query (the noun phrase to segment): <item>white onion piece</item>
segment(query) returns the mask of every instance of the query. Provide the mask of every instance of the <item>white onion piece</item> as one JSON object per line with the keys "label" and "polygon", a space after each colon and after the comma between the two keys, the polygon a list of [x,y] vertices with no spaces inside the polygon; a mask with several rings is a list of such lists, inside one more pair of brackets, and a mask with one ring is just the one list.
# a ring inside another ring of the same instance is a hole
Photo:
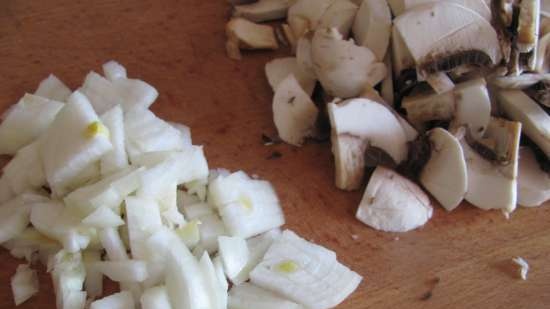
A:
{"label": "white onion piece", "polygon": [[55,196],[63,196],[68,192],[99,176],[99,170],[96,164],[101,157],[112,149],[108,131],[101,123],[87,98],[81,93],[77,91],[70,96],[66,105],[61,109],[43,137],[40,151],[42,156],[46,178]]}
{"label": "white onion piece", "polygon": [[105,178],[95,183],[81,187],[67,195],[64,200],[67,207],[71,212],[80,216],[84,217],[90,214],[99,207],[108,207],[118,212],[118,209],[123,200],[130,194],[134,192],[140,185],[140,177],[146,168],[138,168],[130,167]]}
{"label": "white onion piece", "polygon": [[15,305],[18,306],[30,298],[39,291],[39,284],[37,275],[36,271],[31,269],[29,265],[23,264],[17,267],[16,273],[11,279],[11,287],[14,299]]}
{"label": "white onion piece", "polygon": [[29,217],[31,209],[29,204],[25,204],[22,197],[17,197],[1,205],[0,206],[0,243],[3,243],[15,237],[22,232],[23,232],[29,223]]}
{"label": "white onion piece", "polygon": [[283,225],[285,221],[279,202],[277,195],[269,182],[260,180],[251,179],[244,172],[240,171],[227,176],[220,176],[210,182],[209,189],[208,201],[214,205],[219,211],[229,233],[233,236],[238,236],[246,238],[260,234]]}
{"label": "white onion piece", "polygon": [[273,241],[280,237],[281,233],[280,229],[275,229],[265,233],[249,239],[247,240],[247,244],[249,251],[249,257],[247,263],[236,277],[231,280],[236,286],[248,280],[250,272],[260,263],[268,249],[272,245]]}
{"label": "white onion piece", "polygon": [[101,175],[104,176],[120,171],[128,166],[128,157],[126,152],[125,143],[124,118],[123,111],[120,105],[117,105],[103,114],[100,118],[104,125],[108,128],[110,135],[110,140],[114,148],[101,158],[100,167]]}
{"label": "white onion piece", "polygon": [[357,288],[362,279],[359,275],[338,262],[334,252],[298,237],[293,231],[285,230],[280,238],[276,240],[266,253],[263,260],[250,274],[251,282],[256,285],[284,296],[311,309],[328,309],[338,305]]}
{"label": "white onion piece", "polygon": [[47,78],[41,81],[37,89],[34,94],[42,97],[61,102],[65,102],[71,94],[71,90],[60,80],[54,75],[50,74]]}
{"label": "white onion piece", "polygon": [[258,309],[278,309],[282,308],[289,309],[304,309],[304,307],[289,300],[283,298],[269,291],[253,285],[249,283],[244,283],[240,285],[233,286],[229,293],[228,309],[247,309],[251,308]]}
{"label": "white onion piece", "polygon": [[[228,235],[226,228],[219,216],[215,214],[211,214],[199,218],[200,225],[198,225],[200,234],[200,240],[199,245],[210,253],[216,252],[218,249],[218,244],[217,240],[219,236]],[[198,255],[201,256],[202,254]]]}
{"label": "white onion piece", "polygon": [[103,64],[102,68],[105,76],[108,80],[113,81],[117,79],[126,79],[127,77],[127,73],[126,68],[119,63],[115,61],[112,60],[108,62]]}
{"label": "white onion piece", "polygon": [[124,121],[128,154],[132,163],[137,156],[143,153],[161,151],[179,151],[183,150],[185,146],[183,142],[183,138],[180,132],[163,120],[154,115],[151,111],[147,110],[138,109],[126,113]]}
{"label": "white onion piece", "polygon": [[148,242],[152,247],[156,245],[155,251],[166,259],[166,274],[165,283],[173,308],[188,308],[193,309],[210,308],[211,303],[207,292],[205,279],[196,259],[173,231],[166,229],[161,229],[150,238]]}
{"label": "white onion piece", "polygon": [[82,223],[87,226],[100,229],[113,227],[117,227],[124,224],[124,222],[118,214],[117,214],[111,209],[107,207],[100,207],[91,214],[84,219],[83,219]]}
{"label": "white onion piece", "polygon": [[46,179],[42,165],[39,151],[40,147],[40,141],[37,140],[20,149],[12,160],[4,166],[2,179],[7,187],[9,188],[9,192],[20,194],[26,191],[40,188],[46,184]]}
{"label": "white onion piece", "polygon": [[148,276],[147,268],[147,264],[143,261],[135,260],[128,260],[124,261],[107,261],[97,262],[90,266],[102,273],[109,278],[114,281],[119,282],[143,282]]}
{"label": "white onion piece", "polygon": [[90,304],[90,309],[134,309],[135,305],[134,300],[131,293],[127,291],[122,291],[124,292],[116,293],[111,295],[95,301]]}
{"label": "white onion piece", "polygon": [[100,241],[102,246],[105,250],[107,254],[108,259],[112,261],[116,261],[127,260],[128,256],[123,242],[120,236],[118,231],[114,228],[106,228],[99,232]]}
{"label": "white onion piece", "polygon": [[157,203],[153,200],[144,198],[129,197],[125,200],[126,208],[126,216],[130,242],[130,246],[133,258],[146,258],[145,240],[162,227],[162,223]]}
{"label": "white onion piece", "polygon": [[158,286],[145,290],[141,297],[140,303],[142,309],[172,309],[168,295],[165,286]]}
{"label": "white onion piece", "polygon": [[26,94],[23,98],[6,113],[0,127],[0,154],[8,154],[13,155],[21,148],[29,144],[45,132],[52,123],[59,112],[65,105],[61,102],[55,101],[34,95]]}
{"label": "white onion piece", "polygon": [[192,220],[197,219],[201,217],[209,215],[214,214],[214,210],[208,203],[198,202],[197,203],[189,204],[185,204],[181,207],[185,216],[188,220]]}
{"label": "white onion piece", "polygon": [[249,260],[249,251],[246,240],[242,238],[238,237],[234,237],[220,236],[218,239],[218,244],[219,252],[224,268],[226,274],[228,278],[232,281],[235,279],[247,264]]}
{"label": "white onion piece", "polygon": [[62,308],[79,309],[84,308],[87,293],[82,291],[84,281],[86,274],[84,265],[82,262],[82,257],[80,253],[71,253],[61,250],[48,261],[48,269],[50,272],[53,280],[53,284],[56,296],[56,300],[57,308]]}
{"label": "white onion piece", "polygon": [[86,272],[86,276],[84,284],[87,295],[90,298],[95,298],[100,297],[103,293],[103,274],[96,268],[91,265],[93,265],[101,260],[101,252],[97,250],[87,250],[82,253],[82,257]]}
{"label": "white onion piece", "polygon": [[207,252],[205,252],[202,256],[199,262],[199,266],[201,269],[204,276],[207,288],[210,295],[211,305],[211,309],[227,309],[227,291],[222,283],[218,279],[215,267]]}

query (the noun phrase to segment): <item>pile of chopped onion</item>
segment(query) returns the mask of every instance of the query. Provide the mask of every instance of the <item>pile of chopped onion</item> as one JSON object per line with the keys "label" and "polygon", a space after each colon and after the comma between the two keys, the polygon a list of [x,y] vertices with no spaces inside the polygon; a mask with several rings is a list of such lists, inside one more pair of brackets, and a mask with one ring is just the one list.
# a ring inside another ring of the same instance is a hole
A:
{"label": "pile of chopped onion", "polygon": [[[125,67],[111,60],[103,66],[104,76],[90,71],[81,87],[73,92],[52,74],[44,80],[34,94],[27,94],[4,114],[0,129],[0,154],[13,155],[0,178],[0,243],[14,256],[27,261],[17,269],[11,283],[15,304],[20,305],[39,291],[35,268],[38,262],[44,264],[52,277],[58,309],[97,309],[130,308],[159,309],[330,308],[339,304],[357,288],[362,278],[338,262],[334,252],[307,241],[288,230],[279,230],[285,221],[277,195],[269,182],[252,178],[242,171],[232,173],[223,169],[209,169],[202,147],[193,145],[189,127],[164,121],[149,110],[158,95],[156,89],[141,80],[127,78]],[[119,283],[120,292],[106,296],[102,294],[104,277]]]}

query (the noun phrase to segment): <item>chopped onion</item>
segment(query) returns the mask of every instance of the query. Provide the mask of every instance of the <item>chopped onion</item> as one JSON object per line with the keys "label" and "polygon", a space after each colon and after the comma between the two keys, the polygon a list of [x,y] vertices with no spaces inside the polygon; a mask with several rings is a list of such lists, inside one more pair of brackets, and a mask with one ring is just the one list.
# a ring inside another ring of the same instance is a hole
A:
{"label": "chopped onion", "polygon": [[123,261],[107,261],[97,262],[89,266],[100,272],[112,280],[118,282],[142,282],[147,278],[148,274],[147,269],[147,265],[144,261],[134,260],[127,260]]}
{"label": "chopped onion", "polygon": [[285,230],[269,249],[264,257],[263,261],[250,273],[251,282],[265,289],[275,292],[309,308],[316,309],[325,309],[335,307],[354,291],[358,286],[362,279],[359,275],[338,262],[334,252],[315,244],[309,242],[301,238],[291,231]]}
{"label": "chopped onion", "polygon": [[242,238],[238,237],[234,237],[220,236],[218,239],[218,244],[219,252],[221,259],[223,263],[225,272],[228,278],[235,283],[234,280],[239,274],[247,264],[249,260],[249,251],[246,240]]}
{"label": "chopped onion", "polygon": [[232,288],[229,293],[229,298],[228,309],[247,309],[251,308],[258,309],[278,309],[282,308],[289,309],[304,309],[304,307],[289,300],[283,298],[274,293],[248,283],[244,283],[233,287]]}
{"label": "chopped onion", "polygon": [[37,275],[36,271],[31,269],[29,265],[23,264],[17,267],[16,274],[12,277],[11,282],[11,286],[14,299],[15,305],[18,306],[30,298],[39,291],[39,284]]}
{"label": "chopped onion", "polygon": [[168,295],[165,286],[156,286],[158,287],[153,287],[144,291],[141,297],[141,305],[142,309],[172,309]]}
{"label": "chopped onion", "polygon": [[111,295],[95,301],[90,304],[90,309],[134,309],[135,307],[134,300],[131,293],[127,291],[116,293]]}

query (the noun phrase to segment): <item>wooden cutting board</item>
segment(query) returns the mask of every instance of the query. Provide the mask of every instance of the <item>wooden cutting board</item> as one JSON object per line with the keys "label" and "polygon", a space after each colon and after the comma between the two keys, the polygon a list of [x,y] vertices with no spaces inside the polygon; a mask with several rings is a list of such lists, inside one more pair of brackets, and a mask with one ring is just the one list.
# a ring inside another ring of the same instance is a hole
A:
{"label": "wooden cutting board", "polygon": [[[152,109],[163,118],[191,125],[194,143],[204,145],[210,166],[240,169],[271,181],[280,195],[289,227],[305,237],[336,251],[339,259],[366,278],[359,288],[339,309],[390,308],[550,308],[550,207],[517,210],[508,221],[499,211],[482,211],[465,204],[450,214],[436,206],[432,220],[422,229],[402,234],[377,232],[354,219],[354,213],[363,192],[341,192],[333,186],[333,164],[329,144],[310,143],[300,148],[285,145],[263,146],[261,134],[275,135],[271,112],[271,91],[264,77],[263,66],[271,58],[289,54],[284,48],[276,52],[248,52],[240,63],[226,58],[224,48],[224,24],[230,15],[230,7],[222,0],[165,0],[159,1],[85,0],[1,0],[0,5],[0,110],[5,110],[26,92],[33,92],[40,80],[53,72],[75,90],[89,70],[101,71],[101,63],[115,59],[126,66],[130,76],[143,79],[158,88],[160,96]],[[9,283],[20,260],[12,259],[5,250],[0,250],[0,308],[14,308]],[[50,277],[40,267],[40,293],[19,308],[56,308]],[[523,256],[531,265],[528,281],[520,281],[511,260],[515,256]]]}

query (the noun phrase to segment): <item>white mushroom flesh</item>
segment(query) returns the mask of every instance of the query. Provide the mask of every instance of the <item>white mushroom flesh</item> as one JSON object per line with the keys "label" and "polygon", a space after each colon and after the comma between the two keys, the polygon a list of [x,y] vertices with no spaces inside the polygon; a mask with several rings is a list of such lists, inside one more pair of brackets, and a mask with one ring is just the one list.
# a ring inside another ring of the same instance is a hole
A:
{"label": "white mushroom flesh", "polygon": [[315,130],[315,125],[318,114],[318,109],[308,95],[301,87],[296,78],[292,74],[279,83],[273,99],[273,109],[274,121],[280,138],[290,144],[298,146],[302,144],[305,138],[314,134]]}
{"label": "white mushroom flesh", "polygon": [[438,201],[446,210],[450,211],[458,207],[464,198],[467,191],[467,173],[466,164],[460,143],[452,134],[441,128],[435,128],[428,133],[431,149],[430,158],[422,170],[419,177],[420,182]]}
{"label": "white mushroom flesh", "polygon": [[406,178],[387,168],[378,166],[372,174],[356,214],[357,219],[375,229],[390,232],[406,232],[417,228],[423,225],[431,218],[433,210],[428,197],[418,186]]}
{"label": "white mushroom flesh", "polygon": [[548,173],[541,170],[533,152],[530,148],[525,147],[521,147],[519,151],[518,191],[518,204],[525,207],[536,207],[541,205],[545,202],[550,199],[550,176]]}

